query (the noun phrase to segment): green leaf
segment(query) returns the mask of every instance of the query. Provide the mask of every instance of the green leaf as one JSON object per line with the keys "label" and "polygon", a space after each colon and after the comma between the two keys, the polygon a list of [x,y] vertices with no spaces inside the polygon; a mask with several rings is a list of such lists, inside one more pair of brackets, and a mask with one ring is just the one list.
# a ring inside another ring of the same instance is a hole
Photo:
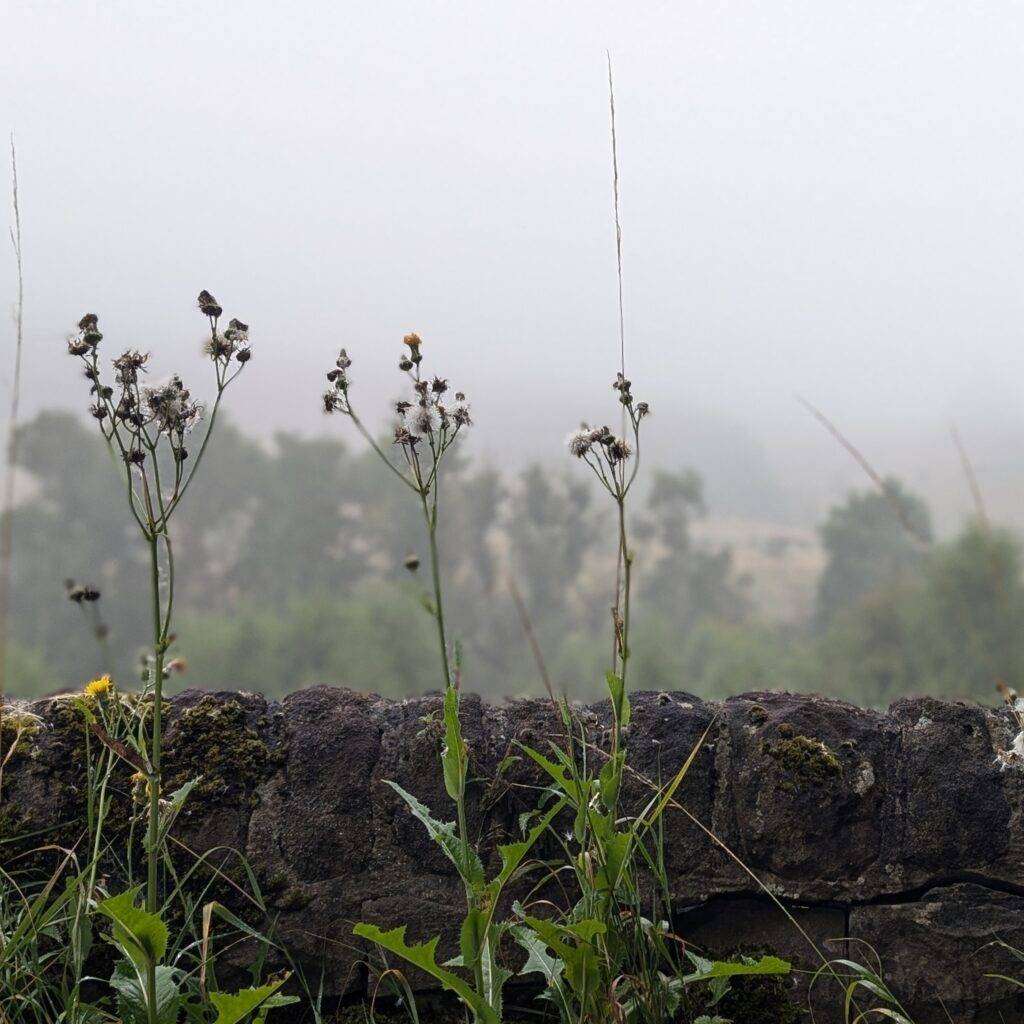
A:
{"label": "green leaf", "polygon": [[591,941],[595,936],[607,932],[603,923],[594,919],[585,919],[570,925],[559,925],[547,920],[527,916],[523,919],[563,963],[563,975],[575,993],[582,999],[592,995],[599,990],[600,978],[598,953]]}
{"label": "green leaf", "polygon": [[374,925],[360,922],[354,929],[354,934],[368,940],[401,957],[407,962],[425,971],[441,983],[442,987],[454,993],[470,1008],[480,1024],[500,1024],[499,1017],[482,996],[476,993],[468,983],[459,976],[436,963],[436,950],[439,940],[439,935],[424,943],[409,946],[405,940],[406,926],[401,926],[386,932]]}
{"label": "green leaf", "polygon": [[734,963],[718,961],[701,963],[697,971],[683,979],[687,983],[697,982],[716,978],[729,978],[738,976],[761,975],[781,975],[790,973],[791,964],[775,956],[763,956],[758,961],[748,960]]}
{"label": "green leaf", "polygon": [[460,840],[456,833],[455,824],[438,822],[427,807],[397,784],[389,780],[384,781],[404,800],[411,811],[426,828],[431,837],[439,844],[457,869],[462,879],[474,887],[482,886],[484,881],[484,868],[478,856],[469,844]]}
{"label": "green leaf", "polygon": [[[118,1012],[124,1024],[149,1024],[148,1004],[144,979],[146,971],[141,972],[132,962],[123,960],[116,964],[110,982],[112,988],[116,991]],[[167,965],[157,965],[156,970],[156,1014],[158,1024],[175,1024],[178,1015],[180,996],[177,970]]]}
{"label": "green leaf", "polygon": [[468,756],[468,751],[461,732],[458,691],[453,687],[449,687],[445,693],[444,706],[445,737],[442,758],[445,785],[449,796],[455,801],[461,800],[464,794]]}
{"label": "green leaf", "polygon": [[160,962],[165,952],[168,939],[168,930],[160,917],[134,906],[140,888],[136,887],[97,903],[96,910],[112,922],[113,939],[138,968],[142,969]]}
{"label": "green leaf", "polygon": [[[588,787],[568,774],[568,768],[564,765],[556,764],[534,749],[519,743],[520,748],[551,778],[566,797],[570,806],[577,811],[578,827],[580,822],[585,820],[586,808],[588,801]],[[581,839],[581,834],[577,834],[577,838]]]}
{"label": "green leaf", "polygon": [[626,692],[623,679],[618,675],[609,671],[606,675],[606,680],[611,697],[613,713],[618,724],[623,727],[629,724],[631,717],[631,708],[628,696]]}
{"label": "green leaf", "polygon": [[559,958],[551,956],[547,951],[548,945],[531,929],[524,926],[516,926],[511,929],[514,939],[528,954],[526,964],[520,969],[520,974],[538,973],[543,976],[547,985],[553,988],[560,987],[564,964]]}
{"label": "green leaf", "polygon": [[621,785],[622,773],[625,762],[625,752],[620,750],[615,756],[606,761],[599,774],[599,783],[602,801],[607,808],[615,807]]}
{"label": "green leaf", "polygon": [[632,838],[632,832],[617,832],[601,842],[601,849],[604,861],[604,865],[598,874],[597,883],[599,888],[605,888],[610,892],[614,892],[619,885],[623,871],[626,866]]}
{"label": "green leaf", "polygon": [[463,922],[460,932],[461,966],[472,969],[478,961],[485,941],[487,928],[487,915],[477,907],[473,907],[469,911]]}
{"label": "green leaf", "polygon": [[[271,984],[258,987],[243,989],[234,994],[222,992],[211,992],[209,999],[219,1014],[213,1024],[239,1024],[252,1014],[263,1007],[278,991],[288,978],[284,978]],[[288,1002],[297,1001],[291,997],[286,997]],[[276,1005],[285,1005],[278,1001]]]}
{"label": "green leaf", "polygon": [[488,885],[488,889],[495,901],[505,885],[540,837],[549,827],[552,821],[565,806],[566,800],[563,796],[543,816],[538,824],[532,828],[523,841],[499,846],[498,850],[502,863],[502,867],[499,873]]}

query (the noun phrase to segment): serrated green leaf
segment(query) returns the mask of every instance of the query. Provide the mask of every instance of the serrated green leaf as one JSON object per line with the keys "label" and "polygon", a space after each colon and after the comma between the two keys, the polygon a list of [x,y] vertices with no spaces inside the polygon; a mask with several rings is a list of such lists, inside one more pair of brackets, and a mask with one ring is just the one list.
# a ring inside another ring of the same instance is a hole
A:
{"label": "serrated green leaf", "polygon": [[601,847],[604,863],[595,880],[597,887],[612,892],[618,887],[628,860],[628,856],[632,840],[632,832],[618,832],[601,841]]}
{"label": "serrated green leaf", "polygon": [[475,888],[482,886],[484,881],[484,869],[479,857],[469,844],[461,841],[456,833],[455,823],[449,822],[438,822],[427,807],[397,784],[389,780],[384,781],[403,799],[413,814],[426,828],[432,839],[438,843],[457,869],[461,878]]}
{"label": "serrated green leaf", "polygon": [[552,821],[566,805],[565,797],[558,799],[529,832],[523,841],[499,846],[498,852],[502,862],[502,867],[499,873],[488,885],[488,889],[495,901],[503,888],[543,833],[549,828]]}
{"label": "serrated green leaf", "polygon": [[[274,999],[275,995],[288,978],[283,978],[273,983],[258,987],[243,989],[235,993],[211,992],[209,998],[218,1014],[214,1024],[241,1024],[248,1017],[257,1011],[262,1010],[270,1000]],[[277,1001],[278,1006],[297,1001],[294,997],[284,997],[285,1002]]]}
{"label": "serrated green leaf", "polygon": [[702,981],[714,978],[729,978],[738,976],[761,975],[781,975],[790,973],[791,966],[788,962],[774,956],[763,956],[755,961],[733,963],[720,961],[711,962],[709,966],[701,969],[685,978],[685,982],[689,983]]}
{"label": "serrated green leaf", "polygon": [[487,927],[487,915],[477,907],[472,907],[464,919],[460,932],[461,965],[469,969],[473,969],[479,959],[485,942]]}
{"label": "serrated green leaf", "polygon": [[548,946],[532,929],[524,926],[515,926],[511,930],[514,940],[527,952],[527,960],[519,974],[540,973],[545,979],[546,984],[550,987],[560,987],[564,964],[559,958],[552,956],[547,952]]}
{"label": "serrated green leaf", "polygon": [[407,962],[425,971],[441,983],[445,989],[454,993],[470,1008],[480,1024],[501,1024],[498,1016],[481,995],[477,994],[467,982],[457,975],[436,963],[436,950],[439,940],[438,935],[424,943],[410,945],[405,942],[406,926],[401,926],[386,932],[373,924],[361,923],[355,926],[354,934],[366,939],[399,956]]}
{"label": "serrated green leaf", "polygon": [[[214,1024],[241,1024],[249,1016],[266,1007],[267,1003],[288,979],[283,978],[268,985],[261,985],[257,988],[244,988],[236,992],[210,992],[210,1000],[218,1014]],[[293,996],[285,996],[285,1001],[275,1002],[279,1007],[298,1000]]]}
{"label": "serrated green leaf", "polygon": [[607,808],[615,807],[620,789],[623,769],[625,761],[625,753],[620,750],[614,757],[610,757],[602,767],[599,776],[599,784],[602,801]]}
{"label": "serrated green leaf", "polygon": [[113,939],[138,968],[143,969],[150,965],[158,964],[163,957],[168,939],[168,929],[158,915],[150,913],[136,906],[135,901],[140,889],[136,887],[96,904],[96,911],[111,920]]}
{"label": "serrated green leaf", "polygon": [[598,991],[600,976],[598,953],[591,941],[595,936],[607,932],[603,923],[594,919],[587,919],[568,925],[560,925],[548,920],[526,916],[525,922],[563,963],[563,976],[578,997],[583,998]]}

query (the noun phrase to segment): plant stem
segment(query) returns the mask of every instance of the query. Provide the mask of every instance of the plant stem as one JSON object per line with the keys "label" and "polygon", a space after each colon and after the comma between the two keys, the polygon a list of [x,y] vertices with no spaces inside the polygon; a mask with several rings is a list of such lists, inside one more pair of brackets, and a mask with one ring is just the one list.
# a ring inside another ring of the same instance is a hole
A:
{"label": "plant stem", "polygon": [[450,688],[452,684],[446,639],[438,549],[436,533],[437,527],[436,511],[432,514],[427,502],[426,494],[421,491],[420,496],[428,532],[435,610],[435,620],[437,624],[445,688]]}
{"label": "plant stem", "polygon": [[623,495],[618,501],[619,534],[620,554],[623,568],[622,615],[620,656],[621,668],[620,675],[625,687],[627,665],[629,654],[629,645],[628,641],[630,614],[631,576],[632,555],[628,547],[625,512],[625,499]]}
{"label": "plant stem", "polygon": [[[149,807],[147,838],[147,869],[146,910],[152,914],[158,913],[158,861],[162,732],[162,690],[165,638],[159,588],[159,540],[161,536],[151,525],[150,541],[151,597],[154,626],[153,685],[154,708],[150,756]],[[158,1024],[158,1011],[156,995],[156,964],[151,962],[147,967],[147,1007],[149,1024]]]}
{"label": "plant stem", "polygon": [[159,586],[159,559],[158,542],[160,535],[153,532],[150,539],[151,595],[154,625],[153,686],[154,707],[150,757],[151,772],[149,782],[149,814],[147,844],[147,879],[146,908],[151,913],[156,913],[158,905],[157,881],[161,768],[162,728],[162,689],[165,642],[163,632]]}
{"label": "plant stem", "polygon": [[15,345],[13,375],[8,419],[2,513],[0,524],[0,720],[3,714],[3,700],[7,687],[7,664],[13,543],[13,523],[15,499],[15,474],[17,462],[18,427],[23,341],[24,285],[22,256],[21,227],[16,156],[13,132],[10,139],[10,151],[12,178],[12,206],[14,223],[10,235],[15,257],[17,285],[17,298],[14,315],[15,327]]}
{"label": "plant stem", "polygon": [[[617,669],[623,691],[625,692],[629,651],[629,632],[632,555],[628,548],[625,511],[625,494],[621,493],[616,495],[618,509],[619,539],[618,561],[622,571],[622,588],[616,593],[615,624],[617,655],[617,663],[612,666]],[[612,739],[612,753],[613,757],[619,752],[622,725],[617,709],[614,716]]]}

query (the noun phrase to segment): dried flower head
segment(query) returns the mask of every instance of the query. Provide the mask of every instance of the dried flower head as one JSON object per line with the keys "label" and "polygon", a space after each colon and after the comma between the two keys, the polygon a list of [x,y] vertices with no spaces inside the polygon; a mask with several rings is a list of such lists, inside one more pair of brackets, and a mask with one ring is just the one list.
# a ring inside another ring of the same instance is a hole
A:
{"label": "dried flower head", "polygon": [[608,456],[609,460],[613,463],[625,462],[632,454],[632,448],[628,442],[622,438],[613,438],[607,446]]}
{"label": "dried flower head", "polygon": [[155,423],[159,432],[179,440],[195,426],[202,416],[202,410],[199,404],[191,401],[189,390],[185,388],[179,376],[174,374],[167,382],[155,387],[147,388],[143,391],[143,401],[151,418]]}
{"label": "dried flower head", "polygon": [[199,294],[197,301],[198,306],[201,312],[212,319],[217,319],[222,315],[223,309],[217,302],[210,292],[204,289]]}
{"label": "dried flower head", "polygon": [[114,360],[113,365],[116,372],[115,381],[123,387],[134,387],[138,382],[138,376],[140,372],[145,372],[145,367],[149,357],[148,353],[143,354],[137,350],[127,350]]}
{"label": "dried flower head", "polygon": [[413,433],[421,436],[432,435],[438,431],[442,421],[437,409],[431,405],[419,405],[408,419],[409,429]]}
{"label": "dried flower head", "polygon": [[577,458],[581,458],[590,452],[595,442],[590,429],[585,428],[577,431],[570,435],[567,442],[570,453]]}
{"label": "dried flower head", "polygon": [[394,443],[412,449],[420,442],[421,437],[414,434],[407,428],[403,426],[396,427],[394,435]]}

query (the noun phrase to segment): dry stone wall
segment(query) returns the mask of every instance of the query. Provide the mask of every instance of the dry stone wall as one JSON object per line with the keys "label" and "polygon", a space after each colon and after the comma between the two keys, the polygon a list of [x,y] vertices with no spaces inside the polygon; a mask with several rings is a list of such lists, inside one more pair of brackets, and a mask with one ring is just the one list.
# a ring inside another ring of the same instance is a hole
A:
{"label": "dry stone wall", "polygon": [[[918,1023],[1024,1021],[1024,1003],[1011,985],[982,976],[1022,968],[996,949],[977,952],[996,936],[1024,949],[1024,771],[1003,767],[996,756],[1013,742],[1013,724],[1004,711],[926,698],[901,700],[884,713],[804,694],[752,693],[713,704],[684,693],[635,694],[628,744],[632,765],[649,778],[669,777],[706,732],[707,737],[677,796],[695,820],[673,810],[666,817],[666,859],[679,934],[704,950],[771,949],[812,972],[818,961],[809,941],[833,954],[869,958],[868,942]],[[318,982],[322,973],[327,998],[356,998],[366,989],[362,952],[350,934],[354,921],[409,925],[410,939],[441,933],[449,950],[461,917],[461,891],[445,859],[383,780],[394,780],[444,817],[448,806],[438,762],[440,698],[434,696],[396,701],[329,687],[312,687],[274,703],[252,694],[185,692],[171,699],[167,764],[172,780],[203,776],[177,826],[177,837],[194,852],[211,851],[227,877],[244,878],[230,848],[242,852],[255,872],[276,921],[277,936]],[[537,777],[524,760],[507,761],[519,740],[536,746],[558,736],[558,720],[545,700],[519,700],[493,706],[469,696],[463,700],[464,732],[474,760],[469,824],[487,850],[515,835],[517,815],[530,807]],[[81,801],[81,752],[66,704],[55,701],[34,706],[49,724],[4,770],[0,819],[4,837],[56,831],[71,839]],[[823,979],[809,993],[820,1022],[838,1021],[834,993]],[[597,741],[608,722],[606,704],[579,709]],[[791,978],[794,1002],[806,1005],[809,972]],[[765,897],[762,884],[790,908],[804,935]],[[637,806],[647,792],[635,779],[625,798]],[[220,884],[217,896],[231,903],[234,889]],[[13,858],[17,843],[4,843],[0,857]],[[412,978],[427,993],[429,978]]]}

